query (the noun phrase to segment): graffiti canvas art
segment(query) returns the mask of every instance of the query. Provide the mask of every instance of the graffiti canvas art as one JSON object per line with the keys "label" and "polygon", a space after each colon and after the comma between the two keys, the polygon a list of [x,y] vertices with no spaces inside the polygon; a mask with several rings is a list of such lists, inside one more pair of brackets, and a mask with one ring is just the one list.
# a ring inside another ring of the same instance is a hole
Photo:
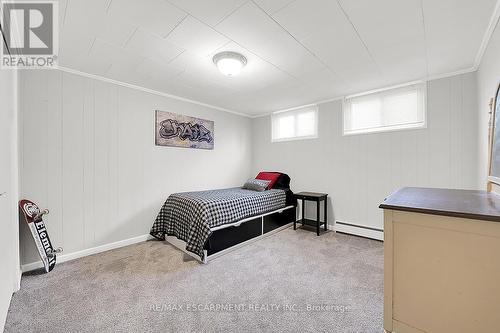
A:
{"label": "graffiti canvas art", "polygon": [[183,115],[157,110],[156,113],[156,125],[155,144],[158,146],[169,146],[189,148],[208,149],[214,149],[214,123],[213,121],[201,119]]}

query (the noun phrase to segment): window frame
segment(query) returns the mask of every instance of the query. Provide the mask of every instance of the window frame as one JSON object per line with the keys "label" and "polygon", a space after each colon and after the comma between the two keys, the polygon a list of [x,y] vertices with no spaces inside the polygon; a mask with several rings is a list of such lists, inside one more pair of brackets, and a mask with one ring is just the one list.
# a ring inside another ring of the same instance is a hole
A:
{"label": "window frame", "polygon": [[[360,135],[367,134],[372,134],[420,129],[427,129],[427,94],[428,87],[426,81],[417,81],[400,85],[374,90],[358,94],[347,96],[342,99],[342,136]],[[346,114],[348,107],[348,100],[359,97],[369,96],[370,95],[379,93],[388,92],[392,90],[396,90],[407,87],[410,87],[413,86],[422,94],[422,122],[414,123],[409,123],[397,125],[390,125],[356,130],[346,131]]]}
{"label": "window frame", "polygon": [[[319,137],[318,129],[319,121],[319,108],[317,104],[310,104],[312,105],[300,106],[302,107],[273,112],[271,115],[271,141],[272,143],[301,140],[316,139]],[[275,126],[275,118],[280,116],[278,115],[289,114],[294,116],[295,126],[294,131],[296,135],[297,131],[297,118],[300,113],[305,113],[313,111],[315,117],[314,130],[314,135],[296,136],[284,138],[274,138]]]}

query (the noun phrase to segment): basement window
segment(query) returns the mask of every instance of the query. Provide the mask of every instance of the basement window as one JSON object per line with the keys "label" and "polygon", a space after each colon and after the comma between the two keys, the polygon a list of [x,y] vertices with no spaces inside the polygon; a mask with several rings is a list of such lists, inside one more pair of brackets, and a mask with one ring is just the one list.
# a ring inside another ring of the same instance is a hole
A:
{"label": "basement window", "polygon": [[317,138],[318,136],[318,107],[315,105],[308,106],[286,111],[279,111],[272,114],[272,142]]}
{"label": "basement window", "polygon": [[343,134],[347,135],[391,131],[409,129],[426,128],[426,82],[421,82],[408,85],[365,93],[347,97],[345,98],[343,108]]}

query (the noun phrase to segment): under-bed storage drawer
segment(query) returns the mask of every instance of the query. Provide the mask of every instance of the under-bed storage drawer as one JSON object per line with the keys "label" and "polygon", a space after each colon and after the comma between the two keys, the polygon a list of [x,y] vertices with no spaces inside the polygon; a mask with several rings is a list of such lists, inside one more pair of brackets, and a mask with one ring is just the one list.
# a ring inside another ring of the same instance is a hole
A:
{"label": "under-bed storage drawer", "polygon": [[266,233],[283,226],[289,223],[293,223],[296,216],[296,208],[295,207],[284,210],[280,214],[279,212],[265,216],[264,217],[264,224],[263,229],[264,233]]}
{"label": "under-bed storage drawer", "polygon": [[230,227],[222,229],[212,232],[211,236],[210,236],[206,247],[208,255],[210,255],[228,248],[230,247],[259,236],[262,234],[262,218],[260,217],[243,223],[239,226],[235,227]]}

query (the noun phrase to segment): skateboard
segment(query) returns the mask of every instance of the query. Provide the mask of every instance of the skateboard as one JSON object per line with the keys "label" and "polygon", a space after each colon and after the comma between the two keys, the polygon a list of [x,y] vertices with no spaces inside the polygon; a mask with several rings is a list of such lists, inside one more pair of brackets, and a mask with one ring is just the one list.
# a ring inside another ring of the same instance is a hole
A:
{"label": "skateboard", "polygon": [[29,200],[21,200],[19,203],[19,209],[26,223],[27,223],[33,237],[38,251],[46,272],[50,272],[55,267],[56,261],[56,255],[62,252],[62,248],[54,249],[50,240],[45,224],[42,217],[50,212],[46,209],[40,210],[38,206]]}

